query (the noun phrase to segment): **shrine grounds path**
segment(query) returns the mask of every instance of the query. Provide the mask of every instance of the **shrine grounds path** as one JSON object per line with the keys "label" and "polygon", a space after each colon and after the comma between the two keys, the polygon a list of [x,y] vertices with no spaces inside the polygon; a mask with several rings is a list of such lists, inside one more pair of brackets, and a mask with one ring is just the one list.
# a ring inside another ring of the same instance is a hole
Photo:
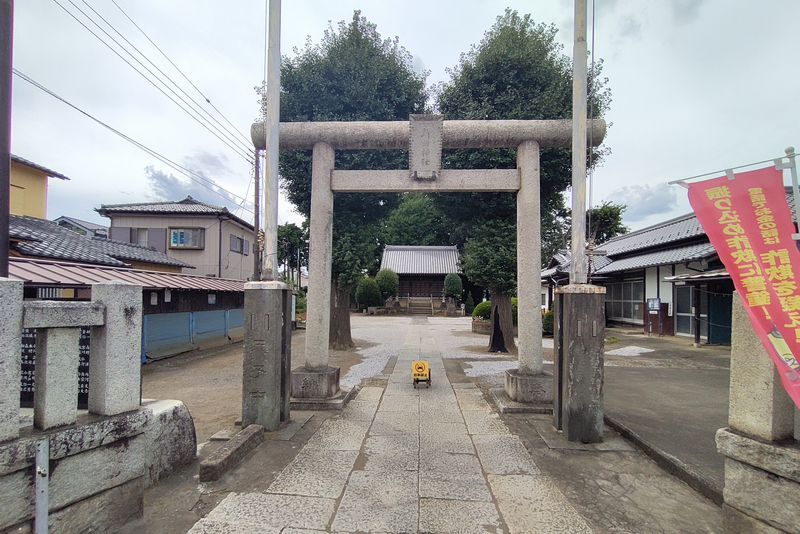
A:
{"label": "shrine grounds path", "polygon": [[[272,435],[236,468],[214,484],[198,484],[195,466],[158,484],[146,494],[145,520],[135,528],[153,532],[380,532],[721,532],[719,507],[665,471],[610,428],[602,445],[569,444],[551,429],[549,416],[519,415],[499,416],[486,400],[485,391],[501,381],[503,370],[514,364],[508,356],[483,353],[486,337],[470,333],[468,319],[353,316],[353,335],[360,347],[354,352],[333,353],[332,364],[341,365],[344,385],[362,385],[356,399],[341,413],[293,412],[293,423]],[[144,374],[144,396],[184,399],[194,415],[201,444],[216,430],[231,428],[240,411],[241,346],[213,353],[182,357],[148,366]],[[647,392],[647,382],[671,369],[680,369],[690,378],[692,368],[726,374],[724,351],[706,351],[681,363],[670,350],[682,347],[671,341],[638,339],[623,331],[613,332],[607,350],[632,347],[608,358],[606,395],[608,410],[631,403],[628,421],[645,420],[637,428],[671,425],[676,433],[683,422],[665,420],[665,415],[636,396]],[[432,364],[433,388],[413,389],[409,363],[420,354]],[[651,369],[635,388],[627,388],[625,372]],[[293,340],[294,355],[302,355],[302,334]],[[661,394],[679,396],[680,389],[666,389],[654,396],[656,404]],[[201,456],[218,446],[213,442],[202,445]],[[620,396],[611,392],[623,387],[632,391]]]}

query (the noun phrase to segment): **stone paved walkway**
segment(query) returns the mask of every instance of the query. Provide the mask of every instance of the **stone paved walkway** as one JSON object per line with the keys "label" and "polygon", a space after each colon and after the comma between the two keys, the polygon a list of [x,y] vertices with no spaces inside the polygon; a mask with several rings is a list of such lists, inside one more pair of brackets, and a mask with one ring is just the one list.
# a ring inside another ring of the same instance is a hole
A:
{"label": "stone paved walkway", "polygon": [[[265,493],[232,493],[191,529],[190,533],[211,533],[412,532],[571,532],[591,532],[587,524],[548,477],[540,472],[519,438],[511,433],[473,384],[451,384],[448,380],[432,330],[420,324],[410,329],[386,387],[365,387],[339,416],[326,421],[287,467],[276,478]],[[411,383],[411,363],[420,351],[431,364],[433,387],[414,389]]]}

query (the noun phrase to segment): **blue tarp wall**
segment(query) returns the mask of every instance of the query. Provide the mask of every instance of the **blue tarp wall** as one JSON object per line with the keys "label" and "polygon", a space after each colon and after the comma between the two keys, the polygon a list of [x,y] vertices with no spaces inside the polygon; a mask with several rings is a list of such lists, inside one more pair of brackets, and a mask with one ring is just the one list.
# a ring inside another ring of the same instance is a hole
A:
{"label": "blue tarp wall", "polygon": [[205,348],[223,345],[242,340],[244,333],[244,309],[239,309],[225,310],[148,314],[144,315],[143,332],[143,355],[150,359],[158,359],[199,348]]}

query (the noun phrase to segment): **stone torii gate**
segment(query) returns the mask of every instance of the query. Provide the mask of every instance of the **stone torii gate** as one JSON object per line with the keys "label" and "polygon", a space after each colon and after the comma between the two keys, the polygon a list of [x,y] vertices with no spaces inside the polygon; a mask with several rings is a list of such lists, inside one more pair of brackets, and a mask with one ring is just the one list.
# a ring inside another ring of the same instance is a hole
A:
{"label": "stone torii gate", "polygon": [[[308,408],[324,409],[341,405],[344,396],[339,389],[339,368],[329,366],[329,345],[334,193],[359,192],[515,192],[517,196],[517,264],[519,341],[518,346],[518,367],[506,374],[506,392],[513,401],[531,403],[552,402],[552,376],[544,374],[540,302],[541,272],[540,183],[540,148],[571,148],[572,120],[445,120],[439,115],[411,115],[409,121],[365,122],[294,122],[280,124],[279,141],[281,150],[313,150],[310,228],[309,280],[304,368],[292,373],[292,401]],[[504,170],[486,169],[453,170],[441,168],[442,149],[478,149],[483,148],[517,148],[517,168]],[[335,170],[334,165],[335,150],[409,150],[409,168],[405,170]],[[607,130],[604,120],[591,120],[587,139],[599,146]],[[252,125],[251,136],[256,149],[265,149],[264,122]]]}

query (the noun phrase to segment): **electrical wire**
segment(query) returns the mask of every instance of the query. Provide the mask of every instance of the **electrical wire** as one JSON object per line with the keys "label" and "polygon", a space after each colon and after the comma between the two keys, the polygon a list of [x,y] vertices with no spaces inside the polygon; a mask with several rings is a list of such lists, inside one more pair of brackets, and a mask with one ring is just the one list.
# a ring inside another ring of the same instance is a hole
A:
{"label": "electrical wire", "polygon": [[[213,181],[181,165],[125,134],[80,108],[23,73],[17,69],[13,67],[13,74],[75,110],[152,156],[198,184],[228,201],[231,201],[231,197],[237,200],[245,200],[240,196],[220,186]],[[243,207],[245,211],[252,213],[252,211]]]}
{"label": "electrical wire", "polygon": [[[222,113],[209,98],[178,66],[149,36],[123,9],[115,0],[110,0],[131,23],[140,32],[176,70],[201,96],[235,131],[239,132],[235,124]],[[246,141],[248,145],[251,144],[251,140],[245,135],[240,133]]]}
{"label": "electrical wire", "polygon": [[[234,128],[232,132],[227,126],[223,124],[209,112],[203,108],[201,104],[167,74],[133,43],[128,39],[110,22],[90,4],[86,0],[82,0],[86,6],[134,50],[151,65],[178,90],[186,96],[194,106],[192,110],[203,115],[203,119],[214,123],[219,132],[225,135],[227,139],[235,143],[243,143],[236,136],[241,134]],[[249,150],[250,142],[245,139],[243,147]],[[163,85],[167,85],[162,79],[158,78]],[[77,8],[72,0],[69,0],[71,4]],[[147,71],[155,76],[152,71]],[[182,99],[188,106],[189,103]],[[118,42],[114,41],[120,46]]]}
{"label": "electrical wire", "polygon": [[[215,131],[203,122],[191,111],[183,106],[159,86],[145,74],[137,68],[101,37],[57,0],[51,0],[90,33],[104,45],[158,90],[173,102],[177,106],[188,115],[211,133],[227,146],[233,150],[247,161],[250,162],[249,154],[236,147],[222,137]],[[109,34],[75,5],[75,7],[80,11],[91,21],[107,35]],[[109,35],[114,42],[141,64],[141,62],[133,56]],[[72,0],[69,0],[72,4]]]}

